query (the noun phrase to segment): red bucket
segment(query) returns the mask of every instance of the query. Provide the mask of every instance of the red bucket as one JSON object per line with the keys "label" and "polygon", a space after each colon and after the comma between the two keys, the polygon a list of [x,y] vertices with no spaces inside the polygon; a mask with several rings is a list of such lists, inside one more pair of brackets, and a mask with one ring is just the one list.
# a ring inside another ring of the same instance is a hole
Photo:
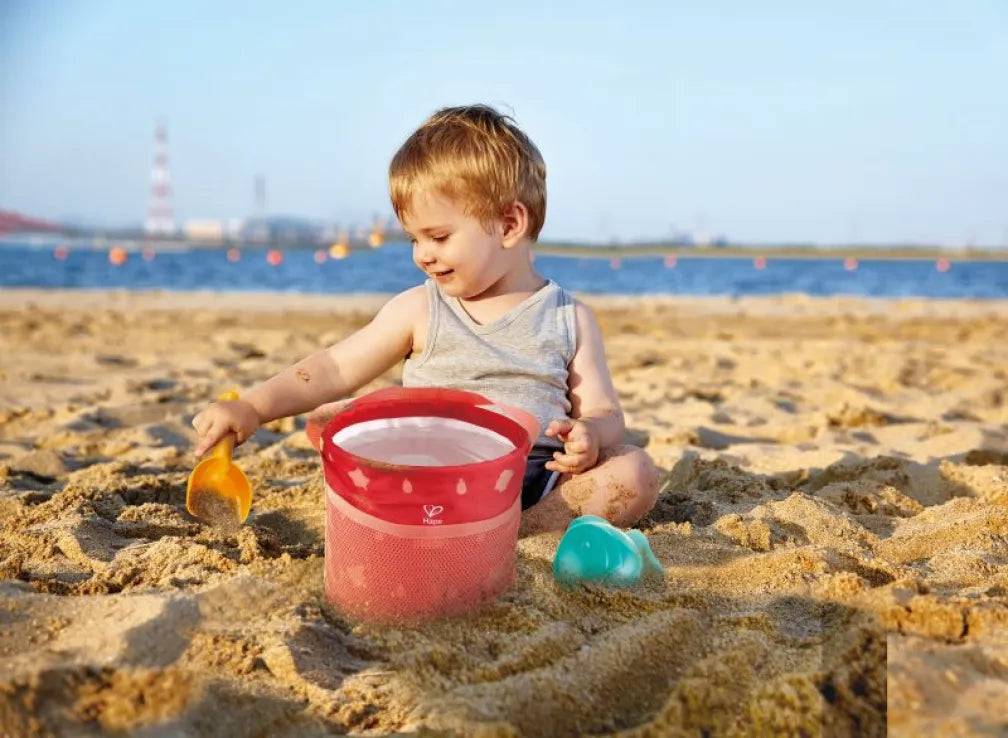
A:
{"label": "red bucket", "polygon": [[345,615],[371,620],[398,621],[448,615],[465,611],[498,597],[514,580],[516,539],[521,516],[521,489],[526,460],[533,439],[538,436],[538,422],[526,412],[498,405],[477,394],[438,388],[390,388],[351,400],[321,428],[321,420],[312,420],[306,430],[322,456],[326,493],[325,583],[326,598]]}

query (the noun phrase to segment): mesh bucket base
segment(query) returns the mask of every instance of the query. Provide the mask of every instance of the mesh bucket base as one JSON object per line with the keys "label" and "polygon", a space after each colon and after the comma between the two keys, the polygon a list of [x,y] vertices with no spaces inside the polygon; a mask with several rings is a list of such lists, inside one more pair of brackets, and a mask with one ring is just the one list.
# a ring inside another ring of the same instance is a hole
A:
{"label": "mesh bucket base", "polygon": [[495,599],[509,587],[515,578],[516,543],[521,514],[516,506],[500,525],[474,534],[454,536],[449,534],[436,536],[410,537],[382,532],[348,516],[327,498],[327,511],[325,553],[325,594],[330,603],[344,615],[365,620],[389,622],[411,621],[463,613]]}

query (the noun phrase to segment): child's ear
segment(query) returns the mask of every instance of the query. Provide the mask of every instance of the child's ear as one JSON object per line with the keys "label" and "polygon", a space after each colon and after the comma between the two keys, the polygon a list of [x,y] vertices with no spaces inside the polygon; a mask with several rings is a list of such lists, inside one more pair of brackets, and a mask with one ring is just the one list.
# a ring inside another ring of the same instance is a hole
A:
{"label": "child's ear", "polygon": [[527,207],[519,201],[514,201],[506,208],[501,217],[502,233],[502,245],[506,248],[510,248],[522,240],[527,234],[529,226],[529,213]]}

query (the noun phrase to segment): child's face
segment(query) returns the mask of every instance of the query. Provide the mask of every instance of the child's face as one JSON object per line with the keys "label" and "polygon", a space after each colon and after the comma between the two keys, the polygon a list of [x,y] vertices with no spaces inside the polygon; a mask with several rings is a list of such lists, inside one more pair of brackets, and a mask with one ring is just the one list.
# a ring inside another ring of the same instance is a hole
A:
{"label": "child's face", "polygon": [[436,193],[421,191],[413,199],[409,213],[403,220],[403,227],[413,240],[413,258],[416,265],[437,282],[448,295],[465,299],[484,294],[506,274],[510,265],[509,251],[503,244],[501,223],[490,223],[489,233],[481,221],[466,213],[451,200]]}

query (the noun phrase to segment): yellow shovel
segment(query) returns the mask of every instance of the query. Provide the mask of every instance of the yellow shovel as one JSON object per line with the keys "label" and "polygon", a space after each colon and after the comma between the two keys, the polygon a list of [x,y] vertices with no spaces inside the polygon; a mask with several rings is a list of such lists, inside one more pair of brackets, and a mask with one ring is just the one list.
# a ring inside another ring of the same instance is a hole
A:
{"label": "yellow shovel", "polygon": [[[251,485],[241,469],[231,461],[235,438],[234,434],[228,434],[217,443],[205,458],[198,463],[190,475],[187,483],[186,505],[188,512],[209,525],[232,530],[245,521],[251,507]],[[237,392],[225,392],[218,399],[222,401],[238,400]]]}

